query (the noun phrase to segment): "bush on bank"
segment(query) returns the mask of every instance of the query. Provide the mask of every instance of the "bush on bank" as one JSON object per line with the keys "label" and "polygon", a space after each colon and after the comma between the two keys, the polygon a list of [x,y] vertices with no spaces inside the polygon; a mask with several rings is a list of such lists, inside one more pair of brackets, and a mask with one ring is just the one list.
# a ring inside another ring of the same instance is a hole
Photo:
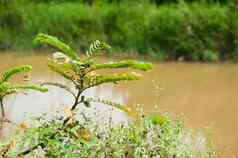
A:
{"label": "bush on bank", "polygon": [[35,158],[42,157],[56,158],[60,157],[75,158],[80,156],[80,158],[123,158],[174,158],[172,157],[181,158],[215,158],[215,153],[206,139],[206,141],[198,142],[205,139],[204,137],[198,137],[191,134],[183,125],[180,121],[172,120],[167,116],[160,115],[150,117],[142,117],[136,122],[129,122],[128,125],[123,124],[113,125],[108,122],[107,126],[99,125],[94,122],[82,122],[79,124],[72,124],[72,128],[69,128],[65,131],[61,131],[59,134],[55,135],[53,140],[51,137],[54,132],[61,128],[62,125],[60,120],[49,121],[45,119],[45,116],[37,118],[31,121],[32,126],[30,127],[26,123],[19,125],[17,134],[8,139],[1,141],[0,146],[1,151],[3,151],[9,143],[11,146],[7,154],[9,158],[14,158],[22,151],[39,143],[47,143],[47,146],[39,147],[27,155],[27,157]]}
{"label": "bush on bank", "polygon": [[84,51],[87,45],[94,39],[98,39],[103,40],[113,45],[117,46],[112,52],[136,53],[145,55],[149,55],[161,60],[175,60],[200,61],[238,60],[237,36],[238,34],[238,11],[235,5],[231,3],[206,3],[198,2],[188,3],[181,1],[177,3],[164,4],[158,6],[154,3],[129,1],[131,2],[109,3],[96,3],[92,5],[88,5],[79,1],[69,2],[63,2],[59,3],[33,3],[25,2],[25,5],[12,5],[0,6],[5,9],[0,9],[0,49],[29,49],[33,48],[29,44],[36,33],[43,32],[62,37],[66,41],[72,41],[72,45],[80,50]]}

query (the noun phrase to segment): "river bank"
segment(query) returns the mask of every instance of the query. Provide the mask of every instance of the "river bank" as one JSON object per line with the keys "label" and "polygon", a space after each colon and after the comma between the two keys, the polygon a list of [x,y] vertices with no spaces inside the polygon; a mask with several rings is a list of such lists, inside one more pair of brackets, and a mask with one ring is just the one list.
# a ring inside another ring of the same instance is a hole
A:
{"label": "river bank", "polygon": [[237,39],[238,29],[237,20],[238,15],[237,10],[232,3],[205,3],[199,2],[189,3],[185,2],[157,5],[153,3],[139,2],[134,1],[130,2],[108,3],[89,5],[79,2],[45,3],[24,2],[17,2],[17,6],[13,4],[1,9],[0,16],[0,50],[23,50],[36,49],[32,41],[35,35],[40,32],[50,34],[58,37],[75,48],[84,52],[89,44],[96,39],[104,41],[113,46],[110,54],[116,54],[119,52],[126,54],[137,54],[151,57],[157,60],[166,61],[174,61],[178,60],[187,61],[197,61],[214,62],[227,60],[234,61],[238,60],[237,49]]}

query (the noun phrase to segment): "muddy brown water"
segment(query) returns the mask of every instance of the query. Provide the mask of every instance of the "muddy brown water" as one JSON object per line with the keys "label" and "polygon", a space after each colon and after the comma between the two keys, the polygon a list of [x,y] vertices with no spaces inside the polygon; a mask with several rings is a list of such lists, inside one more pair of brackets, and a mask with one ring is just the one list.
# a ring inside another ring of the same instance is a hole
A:
{"label": "muddy brown water", "polygon": [[[122,103],[130,105],[142,104],[146,113],[155,113],[155,105],[160,111],[172,113],[183,118],[187,127],[191,127],[195,131],[204,131],[215,143],[220,157],[231,158],[238,157],[238,68],[238,64],[226,64],[222,63],[216,64],[186,63],[154,63],[154,67],[152,71],[146,73],[144,77],[140,80],[120,85],[107,85],[94,89],[90,90],[86,93],[91,96],[98,96],[113,100]],[[25,95],[21,94],[9,97],[5,100],[7,108],[7,112],[8,118],[16,122],[20,122],[30,116],[36,115],[45,112],[51,112],[70,104],[71,100],[69,95],[60,90],[55,91],[51,89],[48,94],[32,93]],[[69,84],[46,67],[46,59],[48,55],[21,55],[12,53],[0,53],[1,62],[0,67],[1,72],[12,66],[26,64],[31,64],[33,67],[32,78],[32,82],[37,83],[44,81],[54,81]],[[100,62],[113,60],[109,58],[98,58]],[[115,118],[123,117],[123,114],[114,114]]]}

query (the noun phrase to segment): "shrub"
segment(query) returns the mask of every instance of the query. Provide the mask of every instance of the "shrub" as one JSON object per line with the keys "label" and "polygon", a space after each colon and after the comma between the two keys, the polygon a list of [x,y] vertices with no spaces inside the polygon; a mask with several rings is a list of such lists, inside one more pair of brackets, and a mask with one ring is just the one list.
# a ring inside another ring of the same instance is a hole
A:
{"label": "shrub", "polygon": [[[101,51],[111,47],[107,44],[98,40],[92,43],[86,53],[86,57],[79,56],[73,49],[55,37],[44,34],[39,34],[35,40],[36,43],[45,44],[53,47],[59,52],[53,53],[53,58],[49,59],[48,64],[49,68],[71,82],[74,86],[74,90],[67,86],[59,83],[49,82],[44,83],[41,85],[56,86],[65,90],[73,96],[74,102],[70,109],[66,109],[65,111],[50,119],[44,116],[33,119],[29,128],[25,122],[19,125],[17,133],[10,139],[0,142],[0,153],[1,157],[23,157],[27,156],[36,157],[68,157],[97,158],[107,157],[111,158],[128,157],[140,158],[155,157],[168,157],[191,158],[196,157],[211,158],[215,155],[205,142],[205,151],[198,149],[194,150],[193,146],[191,143],[192,137],[188,136],[180,121],[173,121],[166,116],[156,115],[147,118],[143,112],[139,113],[140,116],[138,120],[128,121],[128,125],[124,124],[113,126],[109,121],[109,126],[105,126],[98,124],[91,120],[83,113],[84,120],[78,120],[76,117],[76,110],[78,106],[84,106],[89,108],[92,102],[102,103],[113,107],[128,113],[132,112],[127,106],[98,98],[89,98],[82,93],[89,88],[97,86],[106,83],[112,83],[117,84],[122,81],[130,81],[139,79],[140,75],[134,72],[130,73],[99,74],[97,70],[108,69],[130,68],[130,69],[146,71],[152,68],[152,64],[130,60],[116,62],[102,63],[96,63],[93,59],[94,55]],[[15,92],[19,89],[31,89],[45,91],[42,87],[32,86],[16,86],[12,87],[6,83],[12,76],[18,73],[30,71],[31,66],[25,66],[12,69],[2,74],[0,82],[0,96],[4,96]]]}
{"label": "shrub", "polygon": [[3,100],[6,96],[21,92],[23,92],[27,90],[34,90],[42,92],[46,92],[47,90],[48,89],[35,85],[14,85],[9,82],[9,80],[19,73],[22,73],[31,71],[31,66],[27,65],[22,65],[24,66],[20,66],[12,68],[4,72],[0,75],[0,102],[1,114],[0,127],[0,131],[2,128],[4,123],[10,121],[6,118],[5,117],[5,110]]}
{"label": "shrub", "polygon": [[[123,125],[111,126],[113,127],[101,130],[95,123],[90,121],[82,123],[76,122],[70,125],[66,130],[59,133],[52,138],[52,134],[63,126],[59,120],[48,121],[42,117],[36,119],[38,120],[33,122],[34,126],[26,128],[20,127],[18,135],[5,142],[1,142],[1,148],[10,143],[11,144],[17,143],[11,147],[8,153],[9,157],[16,157],[17,154],[22,147],[34,144],[40,140],[45,144],[47,141],[47,146],[38,148],[30,152],[28,156],[33,157],[78,157],[79,155],[83,158],[100,158],[107,157],[112,158],[128,157],[135,158],[158,157],[167,157],[190,158],[196,157],[209,158],[214,157],[214,153],[207,142],[200,145],[205,148],[201,149],[197,148],[194,150],[196,142],[193,143],[193,139],[189,132],[184,128],[181,122],[172,120],[167,117],[161,115],[153,116],[155,118],[144,117],[138,122],[131,122],[127,125]],[[157,119],[167,120],[162,123],[161,121],[153,121]]]}
{"label": "shrub", "polygon": [[17,4],[18,4],[16,0],[12,0],[10,1],[6,0],[2,0],[1,2],[0,0],[0,19],[1,19],[0,23],[0,27],[8,27],[12,28],[14,27],[15,29],[15,25],[17,25],[21,24],[21,16],[18,11],[17,8]]}
{"label": "shrub", "polygon": [[[92,40],[99,37],[103,40],[103,35],[101,30],[100,25],[97,20],[97,16],[95,16],[95,12],[88,6],[83,5],[79,4],[68,3],[66,4],[61,4],[49,6],[44,4],[33,5],[23,11],[23,17],[25,22],[24,25],[24,33],[28,35],[29,37],[33,38],[33,35],[40,32],[43,32],[51,34],[62,37],[65,40],[70,41],[74,41],[73,44],[82,49],[86,49],[86,47]],[[41,25],[43,21],[44,25]],[[56,26],[58,27],[51,27]]]}
{"label": "shrub", "polygon": [[0,49],[7,49],[14,41],[11,36],[12,36],[22,29],[22,17],[18,9],[16,8],[20,7],[20,5],[17,0],[1,0],[0,3]]}
{"label": "shrub", "polygon": [[[130,111],[124,106],[107,100],[91,98],[88,98],[82,94],[86,90],[89,88],[100,85],[104,83],[117,83],[121,81],[126,81],[137,80],[139,77],[139,75],[134,73],[126,73],[109,75],[105,75],[95,74],[94,71],[106,69],[129,68],[139,70],[143,70],[145,71],[151,69],[151,64],[134,61],[130,60],[110,63],[98,64],[94,63],[92,56],[98,51],[109,48],[110,47],[106,44],[97,40],[91,44],[87,52],[87,57],[84,59],[80,58],[75,51],[70,48],[70,47],[54,37],[43,34],[39,34],[35,40],[35,42],[40,43],[47,44],[56,48],[62,52],[53,53],[53,59],[48,61],[48,66],[54,71],[66,79],[71,81],[74,85],[76,90],[76,93],[66,86],[59,83],[55,83],[49,82],[42,84],[47,85],[56,86],[65,90],[71,94],[74,98],[74,103],[70,109],[69,109],[65,118],[53,120],[45,123],[41,126],[36,128],[40,130],[35,131],[34,137],[38,136],[38,138],[34,144],[31,143],[29,148],[24,151],[16,154],[19,156],[23,156],[28,154],[40,147],[45,151],[45,157],[53,157],[64,156],[67,152],[66,148],[61,148],[65,141],[67,141],[73,137],[77,137],[77,133],[81,126],[77,120],[72,122],[74,114],[73,114],[77,106],[81,104],[85,105],[86,107],[90,107],[90,102],[99,102],[115,107],[124,111]],[[73,151],[69,155],[82,155],[78,153],[78,152],[76,147],[81,144],[74,144],[77,146],[71,146]],[[73,139],[67,143],[66,147],[72,143],[80,143]],[[8,153],[3,149],[4,157]],[[74,131],[67,129],[72,129],[73,127]],[[5,146],[6,149],[9,146]],[[74,154],[75,151],[78,154]],[[59,150],[59,152],[55,151]]]}

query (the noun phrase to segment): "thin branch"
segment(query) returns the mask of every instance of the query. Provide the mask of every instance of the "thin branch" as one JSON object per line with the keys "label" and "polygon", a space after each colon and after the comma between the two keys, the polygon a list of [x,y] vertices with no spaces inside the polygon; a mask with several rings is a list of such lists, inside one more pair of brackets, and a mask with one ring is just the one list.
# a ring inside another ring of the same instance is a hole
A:
{"label": "thin branch", "polygon": [[80,76],[80,85],[78,89],[77,95],[75,99],[75,101],[72,107],[71,106],[71,111],[72,111],[76,108],[79,103],[83,102],[84,98],[85,97],[81,97],[81,98],[80,102],[79,99],[81,95],[84,90],[83,86],[84,84],[84,78],[86,74],[82,74],[84,75]]}
{"label": "thin branch", "polygon": [[89,118],[87,118],[84,112],[79,113],[82,115],[83,119],[87,122],[89,121]]}
{"label": "thin branch", "polygon": [[[27,149],[24,151],[18,154],[18,158],[19,157],[27,155],[35,150],[40,146],[42,146],[42,148],[44,148],[44,144],[38,144],[34,146],[28,149]],[[80,102],[79,99],[82,92],[79,90],[77,96],[75,97],[75,101],[71,109],[73,111],[76,107],[82,100]],[[62,127],[63,128],[64,128],[66,124],[67,124],[71,117],[67,117],[64,121]],[[57,132],[53,134],[52,137],[53,138]]]}
{"label": "thin branch", "polygon": [[0,129],[2,129],[5,118],[5,111],[3,103],[3,98],[0,99],[1,115],[1,118]]}
{"label": "thin branch", "polygon": [[44,144],[40,143],[36,145],[18,154],[17,157],[21,157],[26,155],[32,152],[38,148],[40,146],[44,146],[42,145]]}
{"label": "thin branch", "polygon": [[42,86],[49,85],[50,86],[54,86],[62,89],[68,92],[76,99],[76,96],[70,88],[62,84],[58,83],[49,82],[45,82],[40,85]]}
{"label": "thin branch", "polygon": [[82,92],[79,90],[76,97],[75,96],[75,101],[72,107],[71,106],[71,111],[72,111],[76,108],[80,101],[79,100],[80,96]]}
{"label": "thin branch", "polygon": [[[75,110],[75,108],[76,108],[78,104],[82,103],[84,101],[82,99],[79,101],[80,96],[82,92],[79,90],[77,95],[75,99],[75,101],[72,107],[71,106],[71,111]],[[68,123],[71,117],[67,117],[64,121],[63,123],[63,127]]]}
{"label": "thin branch", "polygon": [[[84,90],[78,89],[77,95],[74,94],[75,98],[75,101],[71,108],[71,111],[75,110],[78,104],[82,103],[84,101],[84,97],[81,97],[81,100],[79,100],[80,97],[83,91]],[[24,156],[32,152],[40,146],[43,148],[45,148],[44,144],[40,143],[42,144],[38,144],[18,154],[19,157]],[[66,124],[67,124],[71,117],[67,117],[64,121],[62,127],[62,129],[64,129]],[[83,80],[81,80],[80,85],[80,87],[83,87]],[[56,134],[57,132],[53,134],[52,137],[53,138]]]}

